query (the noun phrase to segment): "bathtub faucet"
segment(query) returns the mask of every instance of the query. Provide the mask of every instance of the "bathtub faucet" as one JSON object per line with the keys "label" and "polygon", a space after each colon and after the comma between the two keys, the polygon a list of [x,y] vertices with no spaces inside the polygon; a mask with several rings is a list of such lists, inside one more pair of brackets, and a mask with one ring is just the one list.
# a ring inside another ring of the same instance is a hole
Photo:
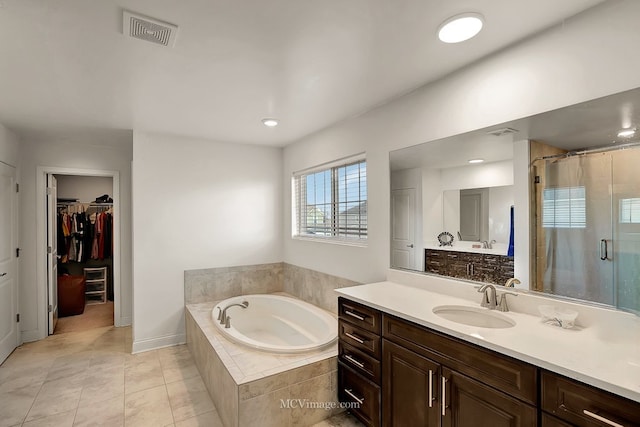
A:
{"label": "bathtub faucet", "polygon": [[230,325],[229,318],[226,313],[228,309],[234,306],[239,306],[243,308],[247,308],[250,304],[246,300],[241,303],[237,303],[231,304],[226,307],[225,308],[220,310],[219,314],[218,319],[220,322],[220,324],[224,324],[225,328],[229,328]]}

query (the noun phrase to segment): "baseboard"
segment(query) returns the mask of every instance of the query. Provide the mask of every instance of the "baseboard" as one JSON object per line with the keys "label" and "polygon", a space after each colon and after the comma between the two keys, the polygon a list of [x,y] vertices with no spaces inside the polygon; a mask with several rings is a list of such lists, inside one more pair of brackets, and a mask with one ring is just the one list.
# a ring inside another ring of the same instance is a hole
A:
{"label": "baseboard", "polygon": [[132,354],[144,352],[166,347],[178,345],[186,343],[186,334],[177,334],[173,335],[134,341],[132,345]]}
{"label": "baseboard", "polygon": [[115,319],[114,324],[114,326],[119,327],[131,326],[132,324],[132,317],[120,317],[119,319]]}
{"label": "baseboard", "polygon": [[22,331],[20,334],[20,338],[22,342],[23,343],[28,342],[32,342],[41,340],[47,337],[47,335],[43,336],[42,335],[39,330],[32,330],[28,331]]}

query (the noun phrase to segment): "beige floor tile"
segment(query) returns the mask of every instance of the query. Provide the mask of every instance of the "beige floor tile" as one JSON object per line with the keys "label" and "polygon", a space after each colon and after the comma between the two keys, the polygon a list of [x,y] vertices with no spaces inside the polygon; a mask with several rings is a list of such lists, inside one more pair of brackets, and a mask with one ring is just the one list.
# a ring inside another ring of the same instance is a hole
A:
{"label": "beige floor tile", "polygon": [[353,416],[345,412],[341,413],[332,417],[319,422],[311,427],[364,427],[364,424],[363,424]]}
{"label": "beige floor tile", "polygon": [[168,397],[166,387],[163,385],[157,387],[129,394],[125,396],[125,426],[163,426],[174,423]]}
{"label": "beige floor tile", "polygon": [[202,414],[196,416],[182,421],[178,421],[175,423],[175,427],[224,427],[217,412],[215,410],[213,411]]}
{"label": "beige floor tile", "polygon": [[95,426],[114,427],[120,427],[124,426],[124,395],[109,399],[93,402],[81,402],[76,414],[75,421],[73,427],[91,427]]}
{"label": "beige floor tile", "polygon": [[128,394],[166,384],[165,383],[159,359],[155,358],[156,359],[141,360],[130,366],[125,363],[124,377],[125,379],[125,393]]}
{"label": "beige floor tile", "polygon": [[172,383],[166,386],[173,415],[175,421],[179,421],[187,419],[197,415],[211,411],[215,409],[212,401],[200,376],[181,381]]}
{"label": "beige floor tile", "polygon": [[26,421],[30,421],[36,419],[69,411],[77,408],[80,398],[82,387],[74,385],[75,381],[70,385],[67,380],[63,378],[58,380],[45,382],[39,392],[27,416]]}
{"label": "beige floor tile", "polygon": [[187,379],[200,376],[199,372],[195,363],[191,360],[183,362],[177,363],[167,366],[163,366],[162,370],[165,381],[167,384],[178,381],[183,381]]}
{"label": "beige floor tile", "polygon": [[74,421],[75,413],[75,409],[62,413],[49,416],[24,423],[22,427],[72,427]]}
{"label": "beige floor tile", "polygon": [[32,406],[41,387],[41,384],[33,384],[19,388],[15,388],[8,392],[0,393],[0,427],[5,427],[19,425],[23,422]]}
{"label": "beige floor tile", "polygon": [[124,395],[124,366],[104,367],[108,365],[101,365],[88,368],[86,376],[83,385],[81,396],[81,402],[88,401],[97,402],[103,400],[107,400],[115,397]]}

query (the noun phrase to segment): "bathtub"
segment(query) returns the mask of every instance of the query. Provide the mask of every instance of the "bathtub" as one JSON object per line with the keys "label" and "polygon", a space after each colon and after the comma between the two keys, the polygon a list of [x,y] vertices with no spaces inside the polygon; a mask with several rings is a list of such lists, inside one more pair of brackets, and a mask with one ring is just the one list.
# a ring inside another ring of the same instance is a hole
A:
{"label": "bathtub", "polygon": [[[226,338],[251,348],[274,353],[300,353],[316,350],[328,345],[337,339],[338,324],[335,316],[313,305],[297,299],[279,295],[261,294],[233,297],[220,302],[213,309],[211,313],[214,323]],[[230,327],[227,328],[217,320],[220,310],[232,304],[240,304],[245,301],[249,303],[248,307],[235,306],[228,308],[226,313],[230,318]]]}

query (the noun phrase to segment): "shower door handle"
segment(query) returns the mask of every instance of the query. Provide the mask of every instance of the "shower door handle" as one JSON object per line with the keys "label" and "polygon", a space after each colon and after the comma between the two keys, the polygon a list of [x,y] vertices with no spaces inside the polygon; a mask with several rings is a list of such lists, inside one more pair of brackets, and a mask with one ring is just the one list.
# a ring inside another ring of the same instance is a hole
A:
{"label": "shower door handle", "polygon": [[608,258],[608,244],[606,239],[601,239],[600,244],[600,259],[603,260],[607,260]]}

